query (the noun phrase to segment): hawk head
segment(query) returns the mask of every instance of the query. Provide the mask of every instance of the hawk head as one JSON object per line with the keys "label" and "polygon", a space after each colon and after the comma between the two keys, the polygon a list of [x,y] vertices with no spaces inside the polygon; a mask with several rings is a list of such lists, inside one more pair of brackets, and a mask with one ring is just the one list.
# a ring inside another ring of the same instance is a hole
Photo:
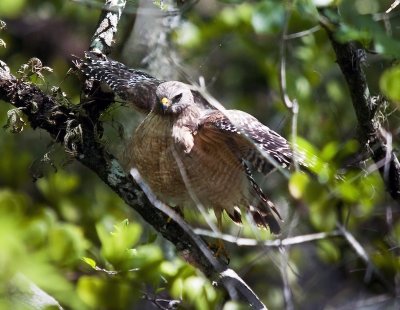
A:
{"label": "hawk head", "polygon": [[156,90],[157,103],[155,111],[164,114],[174,114],[178,115],[188,107],[194,104],[194,100],[193,95],[188,85],[181,82],[175,81],[169,81],[160,84]]}

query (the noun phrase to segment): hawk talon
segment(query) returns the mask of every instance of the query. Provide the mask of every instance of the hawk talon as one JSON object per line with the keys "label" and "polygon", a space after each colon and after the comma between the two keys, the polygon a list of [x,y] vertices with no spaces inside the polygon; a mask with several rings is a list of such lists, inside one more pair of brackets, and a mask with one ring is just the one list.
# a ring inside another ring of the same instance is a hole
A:
{"label": "hawk talon", "polygon": [[221,259],[229,266],[230,260],[228,253],[225,248],[225,246],[223,240],[219,239],[214,243],[212,243],[208,246],[211,251],[213,251],[215,257]]}

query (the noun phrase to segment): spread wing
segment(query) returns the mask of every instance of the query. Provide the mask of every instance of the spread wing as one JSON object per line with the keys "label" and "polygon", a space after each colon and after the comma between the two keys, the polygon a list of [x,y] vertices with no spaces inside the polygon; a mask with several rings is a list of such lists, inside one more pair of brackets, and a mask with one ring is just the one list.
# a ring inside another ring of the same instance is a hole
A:
{"label": "spread wing", "polygon": [[262,173],[267,174],[277,166],[285,168],[289,167],[292,162],[293,153],[288,141],[277,133],[261,123],[254,117],[242,111],[236,110],[227,110],[221,111],[216,110],[205,112],[200,120],[198,133],[212,139],[229,144],[233,152],[237,154],[239,160],[244,160],[250,164],[254,169]]}
{"label": "spread wing", "polygon": [[[99,81],[102,86],[107,86],[106,91],[111,91],[123,100],[142,112],[147,113],[152,109],[157,100],[156,95],[156,89],[163,81],[156,78],[143,71],[130,68],[119,62],[111,59],[102,54],[91,52],[86,52],[84,59],[77,59],[74,63],[77,68],[90,80]],[[213,109],[213,106],[203,97],[199,91],[191,89],[194,98],[194,102],[202,109]]]}
{"label": "spread wing", "polygon": [[[272,201],[269,200],[255,181],[252,176],[251,172],[246,163],[250,164],[257,171],[267,174],[277,166],[286,167],[290,167],[293,154],[288,141],[275,132],[259,122],[256,118],[244,112],[237,110],[206,110],[200,119],[197,133],[204,141],[211,140],[220,144],[228,145],[229,149],[235,154],[242,165],[247,178],[259,199],[257,203],[248,206],[248,211],[255,223],[260,227],[269,227],[272,233],[280,233],[280,227],[279,223],[272,213],[274,213],[281,219],[278,211]],[[237,221],[236,216],[228,215],[233,219]]]}
{"label": "spread wing", "polygon": [[104,86],[108,87],[103,91],[110,91],[110,90],[120,98],[130,104],[135,108],[145,113],[151,110],[156,101],[155,91],[156,91],[157,86],[163,82],[157,79],[143,71],[129,68],[122,63],[109,59],[104,55],[92,52],[86,52],[84,59],[78,59],[74,64],[86,77],[89,80],[99,81],[102,87]]}

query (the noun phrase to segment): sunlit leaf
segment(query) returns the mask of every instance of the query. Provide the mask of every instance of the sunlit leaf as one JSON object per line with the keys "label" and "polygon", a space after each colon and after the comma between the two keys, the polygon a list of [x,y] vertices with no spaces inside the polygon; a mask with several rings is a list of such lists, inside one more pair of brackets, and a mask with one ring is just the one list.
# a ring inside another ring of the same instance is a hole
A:
{"label": "sunlit leaf", "polygon": [[27,0],[4,0],[0,1],[0,12],[2,13],[2,17],[6,17],[10,18],[15,17],[21,12],[25,5],[26,1]]}
{"label": "sunlit leaf", "polygon": [[97,266],[96,261],[88,257],[82,257],[82,260],[91,267],[94,268]]}
{"label": "sunlit leaf", "polygon": [[329,231],[334,229],[336,225],[337,221],[337,217],[336,212],[337,214],[336,206],[334,205],[332,200],[328,200],[328,198],[321,197],[319,201],[312,202],[310,206],[310,220],[315,228],[321,231]]}
{"label": "sunlit leaf", "polygon": [[323,160],[327,161],[331,161],[336,155],[339,150],[339,146],[337,141],[333,141],[325,145],[323,149],[321,151],[320,156]]}
{"label": "sunlit leaf", "polygon": [[103,308],[108,309],[126,309],[128,302],[133,298],[138,298],[140,293],[137,289],[133,291],[126,281],[119,281],[115,278],[101,278],[93,276],[83,276],[78,279],[77,290],[79,296],[85,304],[93,309],[99,309]]}
{"label": "sunlit leaf", "polygon": [[380,87],[382,91],[386,96],[395,101],[400,101],[400,90],[399,86],[400,80],[400,66],[395,66],[385,71],[382,75],[380,79]]}
{"label": "sunlit leaf", "polygon": [[284,20],[284,9],[283,4],[275,2],[275,3],[267,1],[263,1],[254,12],[252,16],[252,25],[256,33],[266,33],[278,31],[283,24]]}
{"label": "sunlit leaf", "polygon": [[137,255],[136,250],[132,252],[132,247],[138,242],[142,230],[139,224],[135,223],[129,223],[126,219],[124,221],[114,226],[114,231],[107,231],[103,224],[100,223],[95,226],[102,245],[101,251],[103,256],[118,270],[123,270],[130,269],[137,267],[136,262],[132,259]]}
{"label": "sunlit leaf", "polygon": [[348,182],[341,182],[337,187],[338,190],[341,196],[345,201],[350,202],[355,202],[359,200],[360,195],[360,191],[358,187],[357,188],[357,184]]}
{"label": "sunlit leaf", "polygon": [[289,181],[289,190],[291,194],[294,198],[299,199],[303,196],[304,191],[309,183],[309,179],[307,175],[303,173],[299,172],[297,172],[292,175]]}
{"label": "sunlit leaf", "polygon": [[340,258],[340,252],[337,246],[330,240],[323,240],[318,242],[317,254],[321,257],[321,259],[326,262],[329,263],[337,262]]}
{"label": "sunlit leaf", "polygon": [[79,261],[82,257],[87,246],[86,240],[83,237],[82,233],[78,227],[69,224],[60,225],[55,227],[49,231],[49,241],[50,245],[49,252],[51,258],[58,263],[63,266],[75,263]]}

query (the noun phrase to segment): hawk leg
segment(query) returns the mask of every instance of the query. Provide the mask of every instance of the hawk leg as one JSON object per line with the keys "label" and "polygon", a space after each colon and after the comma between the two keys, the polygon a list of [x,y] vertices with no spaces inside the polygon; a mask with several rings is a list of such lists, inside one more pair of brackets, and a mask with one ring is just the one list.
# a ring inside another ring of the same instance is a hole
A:
{"label": "hawk leg", "polygon": [[[225,259],[225,260],[228,265],[230,260],[224,244],[224,243],[222,239],[218,238],[215,243],[210,244],[209,246],[213,251],[215,256],[219,258],[221,257]],[[223,210],[215,207],[214,212],[217,219],[217,227],[220,233],[222,233],[222,214]]]}

